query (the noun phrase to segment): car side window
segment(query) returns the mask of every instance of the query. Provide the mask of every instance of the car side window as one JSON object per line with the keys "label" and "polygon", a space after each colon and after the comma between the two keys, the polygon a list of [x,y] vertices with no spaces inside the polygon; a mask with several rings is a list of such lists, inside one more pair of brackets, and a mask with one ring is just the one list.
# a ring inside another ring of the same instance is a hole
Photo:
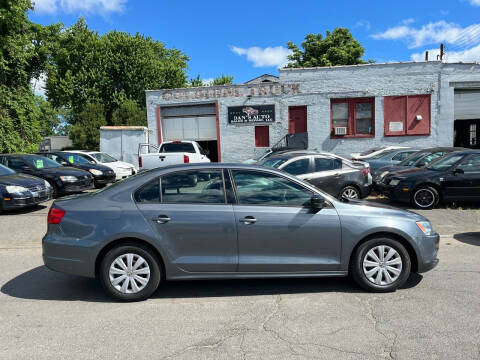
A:
{"label": "car side window", "polygon": [[294,182],[278,175],[262,172],[247,170],[232,170],[232,173],[236,191],[237,198],[240,205],[284,206],[300,207],[307,206],[311,199],[313,192]]}
{"label": "car side window", "polygon": [[134,198],[136,202],[141,203],[160,203],[160,191],[159,178],[157,178],[149,182],[138,189],[134,194]]}
{"label": "car side window", "polygon": [[413,152],[401,152],[397,154],[391,159],[397,161],[402,161],[409,157]]}
{"label": "car side window", "polygon": [[290,174],[294,175],[298,175],[305,174],[310,172],[310,159],[308,158],[304,158],[306,159],[301,159],[294,161],[282,168],[282,170]]}
{"label": "car side window", "polygon": [[161,199],[162,203],[179,204],[225,204],[226,202],[223,177],[221,169],[214,169],[210,170],[195,170],[181,171],[170,173],[161,177]]}
{"label": "car side window", "polygon": [[23,170],[24,167],[28,165],[21,159],[17,158],[9,158],[8,157],[6,166],[14,170]]}
{"label": "car side window", "polygon": [[315,166],[314,164],[315,170],[313,171],[318,172],[331,170],[340,169],[342,166],[342,161],[338,159],[333,159],[327,158],[317,157],[314,159]]}
{"label": "car side window", "polygon": [[470,173],[480,173],[480,155],[473,155],[460,163],[457,167],[457,169],[459,169],[463,170],[465,174]]}
{"label": "car side window", "polygon": [[446,153],[444,152],[438,152],[428,155],[421,160],[418,164],[418,166],[423,166],[428,164],[434,160],[444,155]]}

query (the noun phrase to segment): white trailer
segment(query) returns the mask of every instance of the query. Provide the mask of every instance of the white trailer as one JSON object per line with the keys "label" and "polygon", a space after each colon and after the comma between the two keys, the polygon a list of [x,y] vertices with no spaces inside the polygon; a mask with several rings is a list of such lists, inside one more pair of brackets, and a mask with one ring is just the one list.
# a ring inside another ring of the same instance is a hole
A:
{"label": "white trailer", "polygon": [[60,151],[66,148],[71,148],[73,145],[72,140],[67,136],[47,136],[49,137],[44,137],[40,143],[39,147],[39,151],[41,152]]}
{"label": "white trailer", "polygon": [[100,151],[110,155],[121,161],[127,162],[138,166],[138,149],[140,144],[149,142],[149,133],[148,128],[140,126],[102,126],[100,129]]}

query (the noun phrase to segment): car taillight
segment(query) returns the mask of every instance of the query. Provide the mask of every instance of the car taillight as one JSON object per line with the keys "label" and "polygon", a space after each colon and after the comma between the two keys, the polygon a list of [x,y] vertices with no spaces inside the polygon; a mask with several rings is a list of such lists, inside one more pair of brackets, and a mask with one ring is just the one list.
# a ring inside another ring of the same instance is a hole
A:
{"label": "car taillight", "polygon": [[190,159],[189,160],[189,156],[185,155],[184,156],[184,163],[189,163]]}
{"label": "car taillight", "polygon": [[362,168],[362,172],[364,175],[368,175],[366,174],[370,173],[370,169],[371,168],[367,167],[363,169]]}
{"label": "car taillight", "polygon": [[140,155],[138,160],[139,164],[139,167],[142,167],[142,158]]}
{"label": "car taillight", "polygon": [[51,207],[48,213],[47,219],[47,223],[50,224],[59,224],[67,211],[60,209],[52,207]]}

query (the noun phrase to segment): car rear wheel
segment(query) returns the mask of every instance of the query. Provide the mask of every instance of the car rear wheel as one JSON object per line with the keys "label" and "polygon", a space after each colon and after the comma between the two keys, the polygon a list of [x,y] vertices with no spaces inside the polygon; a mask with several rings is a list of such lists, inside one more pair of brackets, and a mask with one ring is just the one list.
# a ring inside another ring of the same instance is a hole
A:
{"label": "car rear wheel", "polygon": [[155,255],[152,254],[150,250],[143,246],[135,244],[128,244],[119,246],[112,249],[107,253],[102,261],[99,275],[103,288],[109,296],[117,300],[124,301],[136,301],[145,300],[154,293],[160,283],[161,275],[159,262]]}
{"label": "car rear wheel", "polygon": [[435,188],[428,186],[421,186],[414,191],[412,198],[412,202],[414,206],[420,209],[432,209],[438,204],[439,200],[439,196],[438,192]]}
{"label": "car rear wheel", "polygon": [[368,291],[377,292],[389,292],[394,291],[405,283],[410,274],[411,268],[411,261],[408,252],[402,244],[395,240],[388,238],[373,238],[360,245],[356,250],[353,256],[350,268],[351,275],[357,284]]}
{"label": "car rear wheel", "polygon": [[358,189],[353,186],[345,186],[340,192],[340,198],[355,199],[360,199],[360,193]]}

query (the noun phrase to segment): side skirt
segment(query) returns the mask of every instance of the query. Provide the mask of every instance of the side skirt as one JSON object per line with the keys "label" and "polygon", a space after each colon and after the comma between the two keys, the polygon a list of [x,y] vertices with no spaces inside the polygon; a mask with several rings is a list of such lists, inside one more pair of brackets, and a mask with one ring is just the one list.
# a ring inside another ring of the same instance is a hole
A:
{"label": "side skirt", "polygon": [[318,272],[311,272],[307,273],[299,272],[290,273],[272,272],[246,272],[242,273],[238,272],[224,273],[188,273],[172,276],[167,276],[167,280],[191,280],[196,279],[200,280],[217,279],[252,279],[256,278],[260,279],[277,278],[296,278],[319,277],[343,277],[348,276],[348,271],[320,271]]}

